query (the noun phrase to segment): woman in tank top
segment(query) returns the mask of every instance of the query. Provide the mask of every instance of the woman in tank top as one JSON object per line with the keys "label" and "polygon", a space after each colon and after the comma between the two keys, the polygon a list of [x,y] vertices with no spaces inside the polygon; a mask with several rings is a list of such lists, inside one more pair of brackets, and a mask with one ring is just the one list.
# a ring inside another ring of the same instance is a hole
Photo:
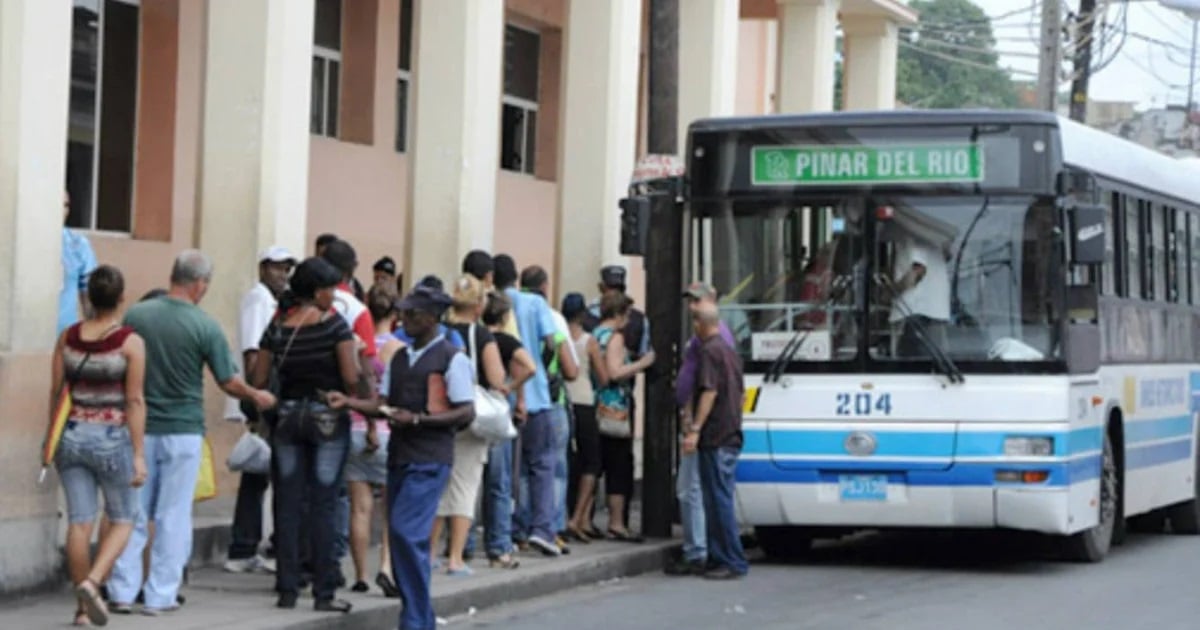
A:
{"label": "woman in tank top", "polygon": [[[86,293],[95,313],[88,319],[67,329],[57,341],[52,362],[52,401],[64,387],[68,387],[73,405],[54,460],[66,497],[69,519],[66,549],[68,569],[77,600],[74,625],[106,625],[108,610],[100,595],[99,584],[105,579],[130,537],[137,512],[137,491],[147,476],[143,450],[146,411],[143,390],[146,351],[142,339],[130,327],[121,325],[121,309],[124,299],[124,280],[120,271],[108,265],[97,268],[89,277]],[[104,496],[106,520],[112,525],[101,535],[95,559],[89,560],[91,533],[98,509],[97,490]]]}
{"label": "woman in tank top", "polygon": [[578,485],[572,516],[567,525],[567,533],[578,542],[587,543],[593,538],[603,538],[602,534],[594,528],[591,521],[596,481],[601,471],[601,456],[600,437],[595,410],[595,387],[602,387],[608,384],[605,362],[596,339],[584,330],[584,320],[588,315],[586,300],[582,294],[572,293],[564,298],[561,311],[568,323],[572,343],[579,362],[579,377],[566,383],[575,418],[575,435],[576,453],[573,464]]}

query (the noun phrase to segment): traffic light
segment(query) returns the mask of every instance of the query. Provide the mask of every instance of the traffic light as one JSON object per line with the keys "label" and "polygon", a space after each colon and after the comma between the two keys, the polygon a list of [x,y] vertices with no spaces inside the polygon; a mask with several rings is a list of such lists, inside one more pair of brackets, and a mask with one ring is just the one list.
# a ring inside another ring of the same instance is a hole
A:
{"label": "traffic light", "polygon": [[651,202],[650,198],[642,196],[635,196],[620,200],[619,204],[621,211],[620,255],[628,256],[642,256],[646,253],[650,226]]}

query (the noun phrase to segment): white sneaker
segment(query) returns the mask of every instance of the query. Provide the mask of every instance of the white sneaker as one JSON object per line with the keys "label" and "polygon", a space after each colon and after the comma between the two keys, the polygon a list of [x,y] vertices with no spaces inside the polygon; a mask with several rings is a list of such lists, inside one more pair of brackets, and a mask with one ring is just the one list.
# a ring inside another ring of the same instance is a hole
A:
{"label": "white sneaker", "polygon": [[561,551],[555,543],[546,540],[538,536],[530,536],[528,540],[529,544],[540,552],[543,556],[552,557],[557,557],[561,555]]}
{"label": "white sneaker", "polygon": [[269,572],[273,573],[275,569],[273,560],[269,565],[266,559],[260,556],[253,556],[253,557],[242,559],[228,559],[225,563],[223,568],[226,572],[235,573]]}

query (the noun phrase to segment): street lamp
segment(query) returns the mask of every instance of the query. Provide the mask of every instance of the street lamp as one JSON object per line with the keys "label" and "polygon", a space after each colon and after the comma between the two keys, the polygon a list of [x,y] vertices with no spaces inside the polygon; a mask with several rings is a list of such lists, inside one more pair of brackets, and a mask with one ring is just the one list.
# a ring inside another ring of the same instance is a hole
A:
{"label": "street lamp", "polygon": [[1189,116],[1194,109],[1194,102],[1193,98],[1195,78],[1197,45],[1197,26],[1200,21],[1200,0],[1158,0],[1159,4],[1167,8],[1180,11],[1193,20],[1192,42],[1190,54],[1187,108]]}

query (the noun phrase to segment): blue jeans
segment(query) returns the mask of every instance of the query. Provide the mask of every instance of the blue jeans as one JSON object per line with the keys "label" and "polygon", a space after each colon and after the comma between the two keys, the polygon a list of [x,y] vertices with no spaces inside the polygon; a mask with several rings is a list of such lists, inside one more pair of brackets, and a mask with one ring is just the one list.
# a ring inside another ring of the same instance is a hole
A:
{"label": "blue jeans", "polygon": [[[278,428],[272,435],[272,463],[275,482],[274,507],[276,555],[277,564],[276,592],[294,594],[298,592],[301,579],[302,540],[301,521],[307,525],[313,573],[313,593],[316,600],[328,600],[333,598],[337,588],[337,577],[340,573],[335,545],[338,525],[336,521],[338,494],[344,489],[343,472],[349,449],[349,419],[345,419],[329,439],[315,435],[296,424]],[[302,513],[306,504],[308,513]]]}
{"label": "blue jeans", "polygon": [[691,562],[703,562],[707,559],[705,507],[699,468],[699,454],[681,454],[677,476],[676,492],[680,507],[683,536],[682,552],[684,560]]}
{"label": "blue jeans", "polygon": [[491,557],[498,557],[512,551],[512,519],[513,515],[512,470],[514,441],[510,440],[493,444],[490,449],[484,475],[484,498],[483,502],[484,542],[487,554]]}
{"label": "blue jeans", "polygon": [[735,472],[739,451],[733,448],[699,449],[699,466],[705,509],[705,519],[707,531],[707,551],[710,564],[744,575],[748,572],[748,565],[741,542],[734,504]]}
{"label": "blue jeans", "polygon": [[554,438],[554,445],[556,460],[554,471],[555,512],[554,529],[555,533],[565,531],[567,519],[567,502],[569,471],[569,452],[572,432],[571,428],[570,415],[564,406],[556,405],[552,411]]}
{"label": "blue jeans", "polygon": [[399,622],[400,630],[436,630],[436,619],[432,606],[430,590],[431,571],[430,552],[430,536],[439,501],[449,479],[451,465],[435,463],[409,463],[394,465],[389,470],[387,489],[389,516],[390,551],[395,584],[399,588],[402,605]]}
{"label": "blue jeans", "polygon": [[[203,438],[200,434],[145,435],[144,448],[148,475],[144,486],[137,491],[141,506],[128,544],[114,566],[109,583],[111,601],[128,604],[134,602],[139,590],[144,590],[146,608],[165,609],[175,606],[183,572],[192,550],[192,511],[194,492],[200,466]],[[142,554],[147,542],[147,521],[154,520],[155,532],[151,548],[148,576],[143,576]]]}
{"label": "blue jeans", "polygon": [[113,523],[133,523],[138,510],[136,489],[131,486],[133,475],[133,453],[130,435],[126,427],[74,422],[68,422],[55,457],[55,462],[66,499],[69,523],[93,523],[98,511],[97,490],[103,493],[106,517]]}
{"label": "blue jeans", "polygon": [[[513,520],[514,537],[525,539],[523,535],[536,536],[546,541],[553,541],[556,533],[555,524],[557,505],[555,482],[555,472],[559,457],[556,451],[557,440],[555,430],[555,412],[553,408],[530,414],[520,433],[521,459],[521,472],[528,479],[521,487],[520,496]],[[523,518],[522,502],[527,508],[528,521]]]}

